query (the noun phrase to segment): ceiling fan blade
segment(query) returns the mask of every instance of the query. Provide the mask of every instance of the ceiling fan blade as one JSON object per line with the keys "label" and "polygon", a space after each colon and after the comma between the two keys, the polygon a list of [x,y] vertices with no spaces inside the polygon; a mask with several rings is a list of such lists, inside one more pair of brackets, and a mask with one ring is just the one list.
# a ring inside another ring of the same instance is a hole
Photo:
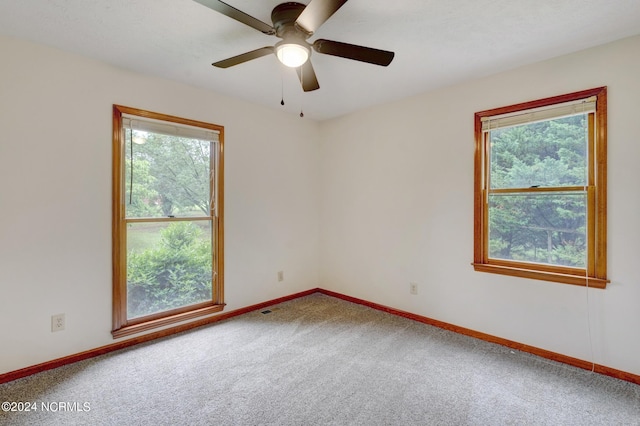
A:
{"label": "ceiling fan blade", "polygon": [[298,17],[296,21],[297,25],[309,33],[313,33],[337,11],[347,0],[312,0],[305,8]]}
{"label": "ceiling fan blade", "polygon": [[272,26],[257,19],[219,0],[193,0],[198,3],[238,21],[266,34],[271,35],[275,34],[275,30]]}
{"label": "ceiling fan blade", "polygon": [[216,67],[223,68],[227,68],[233,66],[274,53],[274,47],[268,46],[248,52],[223,60],[211,64]]}
{"label": "ceiling fan blade", "polygon": [[310,60],[307,60],[304,64],[296,69],[297,72],[302,85],[303,91],[307,92],[319,89],[319,84],[314,70]]}
{"label": "ceiling fan blade", "polygon": [[313,46],[314,50],[320,53],[356,60],[382,66],[386,66],[390,64],[394,57],[394,52],[387,51],[335,41],[321,39],[314,41]]}

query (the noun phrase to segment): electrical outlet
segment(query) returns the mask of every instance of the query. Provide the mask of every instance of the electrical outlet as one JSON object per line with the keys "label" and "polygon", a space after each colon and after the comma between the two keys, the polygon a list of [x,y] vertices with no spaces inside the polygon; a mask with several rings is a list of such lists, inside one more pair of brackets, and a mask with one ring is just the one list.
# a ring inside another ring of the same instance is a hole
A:
{"label": "electrical outlet", "polygon": [[415,295],[419,294],[418,293],[418,284],[414,282],[411,282],[410,285],[410,294]]}
{"label": "electrical outlet", "polygon": [[51,318],[51,331],[54,332],[61,331],[65,329],[65,314],[63,313],[61,314],[53,315]]}
{"label": "electrical outlet", "polygon": [[277,276],[277,278],[278,282],[282,282],[284,279],[284,272],[282,271],[278,271]]}

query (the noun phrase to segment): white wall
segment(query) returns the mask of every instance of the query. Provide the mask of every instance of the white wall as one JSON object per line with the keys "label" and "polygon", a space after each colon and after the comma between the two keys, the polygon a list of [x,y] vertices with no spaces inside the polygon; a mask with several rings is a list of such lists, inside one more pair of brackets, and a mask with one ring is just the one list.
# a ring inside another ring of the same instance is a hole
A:
{"label": "white wall", "polygon": [[[592,359],[586,317],[590,314],[594,362],[640,375],[640,283],[634,268],[639,237],[640,122],[638,118],[640,37],[634,38],[396,102],[319,124],[185,85],[125,71],[39,45],[0,37],[0,129],[0,320],[0,374],[114,342],[111,336],[111,107],[114,103],[221,124],[226,131],[225,292],[228,311],[318,286],[581,359]],[[609,86],[609,266],[611,282],[606,290],[579,287],[474,272],[470,264],[473,253],[473,115],[476,111],[604,85]],[[67,314],[67,330],[51,334],[50,315],[63,312]],[[419,295],[409,295],[409,281],[419,282]],[[285,270],[285,282],[276,283],[277,270]]]}
{"label": "white wall", "polygon": [[[640,236],[640,189],[640,123],[638,103],[640,96],[640,37],[636,37],[389,104],[322,123],[321,270],[321,287],[464,327],[637,374],[640,370],[640,281],[637,268]],[[475,272],[470,265],[473,257],[473,112],[600,86],[608,86],[609,184],[608,212],[610,285],[605,290],[595,289]],[[419,295],[409,295],[410,281],[419,282]],[[590,349],[587,312],[593,341],[593,358]]]}
{"label": "white wall", "polygon": [[[91,60],[38,45],[0,37],[0,130],[0,313],[0,374],[115,342],[110,335],[111,321],[111,111],[113,103],[225,125],[225,279],[225,298],[228,311],[318,286],[319,176],[318,123],[232,99],[207,91],[118,69]],[[66,313],[66,331],[50,332],[50,315]],[[285,282],[277,283],[277,270],[285,271]]]}

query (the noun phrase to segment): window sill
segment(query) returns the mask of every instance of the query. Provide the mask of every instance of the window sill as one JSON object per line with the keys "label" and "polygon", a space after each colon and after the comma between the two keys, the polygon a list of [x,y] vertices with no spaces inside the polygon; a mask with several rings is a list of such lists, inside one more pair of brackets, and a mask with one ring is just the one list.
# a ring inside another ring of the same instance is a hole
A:
{"label": "window sill", "polygon": [[225,304],[215,305],[164,317],[156,319],[123,326],[111,332],[114,339],[115,339],[127,336],[162,327],[168,325],[208,315],[223,311]]}
{"label": "window sill", "polygon": [[472,263],[475,271],[500,274],[525,278],[535,279],[566,284],[582,286],[586,286],[594,288],[605,289],[609,280],[600,278],[563,274],[551,272],[533,270],[487,264],[476,263]]}

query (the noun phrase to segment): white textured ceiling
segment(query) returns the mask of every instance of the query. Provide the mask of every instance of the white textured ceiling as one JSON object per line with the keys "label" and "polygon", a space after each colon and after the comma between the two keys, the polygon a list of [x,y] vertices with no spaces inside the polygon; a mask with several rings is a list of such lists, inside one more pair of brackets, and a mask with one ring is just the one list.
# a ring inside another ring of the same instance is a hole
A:
{"label": "white textured ceiling", "polygon": [[[227,69],[213,68],[210,63],[265,46],[274,45],[279,39],[266,35],[190,0],[0,0],[0,34],[34,41],[97,59],[120,67],[187,83],[296,114],[304,107],[305,117],[321,121],[376,104],[409,96],[443,86],[569,53],[640,33],[640,0],[350,0],[327,21],[309,41],[322,38],[394,51],[397,55],[387,68],[315,53],[311,57],[321,87],[318,91],[303,93],[295,72],[280,65],[275,56],[270,55]],[[280,0],[226,0],[228,4],[270,24],[270,13]],[[283,90],[286,106],[279,106]]]}

